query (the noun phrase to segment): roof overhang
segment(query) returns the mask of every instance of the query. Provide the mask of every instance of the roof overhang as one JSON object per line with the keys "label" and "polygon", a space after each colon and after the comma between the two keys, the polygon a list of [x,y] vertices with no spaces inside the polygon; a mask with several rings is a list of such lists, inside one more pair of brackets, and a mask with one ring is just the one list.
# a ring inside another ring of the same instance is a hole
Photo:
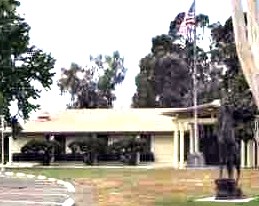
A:
{"label": "roof overhang", "polygon": [[196,109],[198,117],[202,118],[206,117],[210,117],[218,112],[220,105],[220,104],[219,100],[214,100],[213,102],[200,105],[196,106],[197,107],[193,106],[184,108],[173,108],[170,110],[163,113],[164,115],[173,116],[177,116],[178,118],[185,117],[192,117]]}

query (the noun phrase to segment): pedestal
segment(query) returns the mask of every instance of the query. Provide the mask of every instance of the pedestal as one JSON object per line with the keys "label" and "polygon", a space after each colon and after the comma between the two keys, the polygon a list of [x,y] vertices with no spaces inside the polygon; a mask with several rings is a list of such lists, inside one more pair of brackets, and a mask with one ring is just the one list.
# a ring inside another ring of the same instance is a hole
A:
{"label": "pedestal", "polygon": [[204,167],[205,165],[204,158],[202,153],[192,153],[194,154],[189,154],[187,157],[187,167]]}
{"label": "pedestal", "polygon": [[216,199],[219,200],[237,199],[241,199],[245,197],[242,192],[241,188],[238,187],[236,183],[235,179],[223,178],[221,179],[219,179],[215,180],[216,188]]}

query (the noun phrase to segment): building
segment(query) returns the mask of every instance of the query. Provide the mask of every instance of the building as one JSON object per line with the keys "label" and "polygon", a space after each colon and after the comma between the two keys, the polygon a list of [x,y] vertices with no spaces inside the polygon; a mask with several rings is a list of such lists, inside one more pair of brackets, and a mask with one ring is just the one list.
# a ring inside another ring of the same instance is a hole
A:
{"label": "building", "polygon": [[[155,158],[155,162],[168,165],[172,165],[175,168],[184,168],[189,154],[196,154],[203,153],[206,165],[217,165],[218,161],[217,138],[215,134],[215,126],[219,105],[217,101],[207,104],[197,106],[199,131],[199,138],[194,138],[194,119],[193,117],[194,107],[182,108],[144,108],[138,109],[134,108],[124,109],[75,109],[67,110],[55,115],[51,115],[47,113],[42,113],[35,121],[29,121],[24,124],[22,133],[19,137],[15,139],[8,137],[5,144],[9,154],[9,162],[12,163],[12,154],[20,152],[21,147],[32,138],[44,138],[50,135],[60,142],[63,153],[70,153],[69,144],[73,141],[86,138],[92,135],[107,139],[108,144],[112,144],[118,138],[130,136],[144,136],[149,139],[150,149],[154,154]],[[257,165],[257,161],[256,144],[252,141],[246,144],[242,141],[241,145],[242,167],[253,167]]]}

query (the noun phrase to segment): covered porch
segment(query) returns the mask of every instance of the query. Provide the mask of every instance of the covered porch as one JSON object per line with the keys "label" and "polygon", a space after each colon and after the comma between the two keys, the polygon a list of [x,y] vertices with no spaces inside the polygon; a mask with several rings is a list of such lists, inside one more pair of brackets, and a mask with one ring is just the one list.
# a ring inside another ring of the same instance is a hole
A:
{"label": "covered porch", "polygon": [[[145,136],[148,139],[150,152],[154,153],[155,163],[169,165],[175,168],[186,168],[189,155],[203,154],[205,163],[210,164],[217,164],[217,151],[212,149],[217,147],[217,144],[214,131],[214,126],[217,120],[217,112],[219,105],[214,103],[201,105],[197,107],[198,115],[197,121],[199,130],[196,138],[194,134],[194,120],[193,115],[194,107],[184,108],[164,108],[142,109],[125,109],[121,110],[111,109],[97,109],[67,110],[58,114],[52,115],[45,113],[39,115],[38,119],[29,121],[25,124],[21,135],[14,140],[10,135],[10,131],[5,131],[4,146],[5,144],[5,153],[8,158],[7,162],[12,163],[13,159],[12,157],[14,153],[19,153],[22,146],[28,142],[31,138],[45,138],[51,136],[61,143],[63,154],[72,153],[68,146],[72,141],[85,139],[92,135],[98,136],[106,139],[109,146],[122,137],[132,136],[137,137]],[[242,167],[257,167],[259,158],[256,143],[250,142],[242,142],[241,147]]]}

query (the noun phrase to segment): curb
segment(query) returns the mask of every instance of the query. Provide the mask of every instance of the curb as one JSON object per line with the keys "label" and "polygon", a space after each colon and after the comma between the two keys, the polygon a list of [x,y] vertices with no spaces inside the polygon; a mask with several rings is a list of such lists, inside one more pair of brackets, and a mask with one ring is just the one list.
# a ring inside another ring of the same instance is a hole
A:
{"label": "curb", "polygon": [[[27,174],[18,172],[17,173],[11,172],[1,172],[0,170],[0,175],[4,177],[10,177],[27,178],[32,179],[34,178],[38,180],[46,180],[52,182],[56,182],[57,184],[65,187],[69,193],[75,193],[76,189],[75,189],[74,185],[69,182],[54,178],[47,178],[46,176],[40,175],[36,176],[31,174]],[[64,201],[61,205],[64,206],[73,206],[75,205],[75,201],[70,197]]]}
{"label": "curb", "polygon": [[62,203],[62,206],[74,206],[75,205],[75,201],[71,198],[66,199],[68,200],[64,200],[66,201]]}

